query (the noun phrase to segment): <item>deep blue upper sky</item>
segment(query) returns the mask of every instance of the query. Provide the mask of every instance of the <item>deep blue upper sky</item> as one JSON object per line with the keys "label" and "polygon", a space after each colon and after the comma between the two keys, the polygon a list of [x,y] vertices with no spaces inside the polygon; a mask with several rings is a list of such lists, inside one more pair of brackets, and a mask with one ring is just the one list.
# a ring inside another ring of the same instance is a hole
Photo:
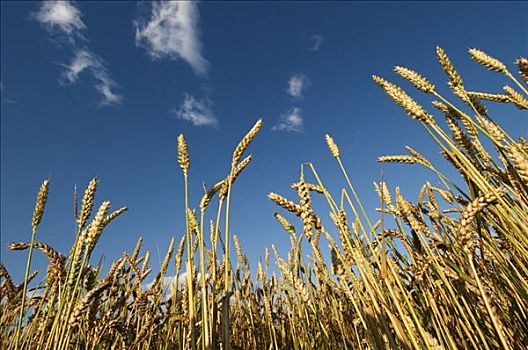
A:
{"label": "deep blue upper sky", "polygon": [[[130,2],[80,2],[67,4],[59,14],[37,2],[1,2],[1,259],[19,282],[27,254],[6,250],[10,241],[28,241],[36,191],[44,178],[51,178],[50,196],[38,237],[66,254],[73,240],[72,195],[75,183],[81,193],[92,176],[101,179],[97,200],[110,199],[116,208],[125,204],[131,209],[107,228],[95,253],[112,260],[133,248],[139,235],[145,236],[145,248],[152,250],[156,268],[172,236],[181,237],[184,229],[182,176],[176,161],[176,136],[183,132],[189,144],[191,160],[191,202],[198,203],[204,181],[209,186],[226,175],[233,148],[257,118],[263,117],[265,126],[249,150],[255,159],[233,188],[232,228],[253,262],[273,243],[283,252],[289,244],[287,234],[281,231],[271,214],[278,209],[265,196],[271,190],[296,199],[290,184],[298,179],[300,162],[312,161],[335,195],[345,185],[324,141],[324,133],[330,133],[339,145],[352,178],[369,208],[376,204],[371,181],[380,179],[382,169],[391,188],[400,183],[407,197],[416,197],[418,186],[431,177],[424,169],[376,164],[378,155],[400,153],[407,144],[438,161],[438,151],[418,124],[404,115],[370,80],[373,73],[402,84],[422,102],[424,96],[396,77],[391,70],[397,64],[420,71],[444,91],[446,80],[434,57],[436,44],[446,49],[470,89],[498,92],[507,80],[473,63],[466,53],[468,48],[477,47],[509,64],[528,53],[528,2],[205,2],[186,6]],[[527,116],[509,106],[496,109],[495,118],[515,136],[528,136]],[[36,264],[43,272],[45,260],[37,253]],[[163,16],[156,24],[153,10]]]}

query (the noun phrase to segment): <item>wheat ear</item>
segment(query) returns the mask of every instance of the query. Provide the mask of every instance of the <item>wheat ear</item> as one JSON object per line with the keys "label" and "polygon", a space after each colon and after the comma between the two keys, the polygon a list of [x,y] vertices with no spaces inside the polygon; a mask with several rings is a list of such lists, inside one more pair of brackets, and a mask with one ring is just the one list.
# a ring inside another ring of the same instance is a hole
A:
{"label": "wheat ear", "polygon": [[255,137],[261,128],[263,123],[263,119],[258,119],[257,121],[239,143],[235,149],[232,159],[232,168],[234,169],[236,165],[241,158],[245,151],[248,147],[251,142]]}
{"label": "wheat ear", "polygon": [[497,59],[493,57],[478,49],[473,48],[468,51],[473,60],[487,68],[488,70],[499,73],[503,73],[508,74],[508,71],[506,65]]}
{"label": "wheat ear", "polygon": [[394,71],[408,81],[418,89],[422,91],[427,93],[431,93],[435,91],[435,86],[431,83],[428,80],[418,73],[405,67],[397,66],[394,69]]}
{"label": "wheat ear", "polygon": [[178,162],[184,173],[186,175],[190,166],[190,159],[188,153],[188,148],[183,134],[180,134],[177,139],[177,148]]}

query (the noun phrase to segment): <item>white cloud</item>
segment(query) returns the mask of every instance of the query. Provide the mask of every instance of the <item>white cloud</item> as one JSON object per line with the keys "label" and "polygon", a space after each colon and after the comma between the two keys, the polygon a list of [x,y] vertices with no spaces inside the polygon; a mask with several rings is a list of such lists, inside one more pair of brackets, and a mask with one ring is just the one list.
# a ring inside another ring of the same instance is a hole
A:
{"label": "white cloud", "polygon": [[85,39],[80,32],[87,28],[81,18],[81,13],[74,3],[69,1],[43,1],[39,11],[33,14],[33,17],[45,27],[49,31],[55,30],[61,32],[66,35],[72,47],[74,56],[69,64],[62,65],[65,69],[59,81],[62,83],[68,83],[73,84],[77,82],[82,72],[88,72],[95,81],[94,87],[102,96],[101,105],[122,104],[123,97],[113,91],[118,86],[110,76],[109,72],[103,59],[88,49],[80,49],[76,42],[76,38]]}
{"label": "white cloud", "polygon": [[274,126],[272,128],[273,131],[280,131],[301,132],[303,129],[303,118],[302,113],[303,113],[302,109],[297,107],[293,107],[285,113],[280,116],[278,123]]}
{"label": "white cloud", "polygon": [[43,1],[41,8],[33,15],[40,23],[50,29],[58,29],[63,31],[71,41],[72,40],[75,35],[81,36],[79,32],[86,27],[81,18],[81,14],[78,8],[76,8],[70,1]]}
{"label": "white cloud", "polygon": [[301,98],[304,90],[310,85],[310,83],[308,79],[305,75],[301,74],[296,74],[298,75],[293,75],[288,81],[287,93],[291,96],[295,98]]}
{"label": "white cloud", "polygon": [[88,50],[84,49],[82,50],[77,50],[71,62],[67,65],[63,65],[66,69],[63,73],[63,81],[74,84],[79,79],[79,75],[86,70],[94,78],[96,82],[94,86],[102,96],[101,105],[119,104],[122,103],[122,97],[111,90],[117,87],[117,85],[110,76],[103,60],[99,56]]}
{"label": "white cloud", "polygon": [[0,103],[4,104],[12,104],[17,102],[6,97],[5,91],[5,87],[2,80],[0,78]]}
{"label": "white cloud", "polygon": [[152,11],[150,21],[145,24],[136,23],[136,45],[144,47],[152,57],[156,59],[165,58],[176,59],[180,58],[189,63],[196,74],[204,76],[207,72],[209,64],[202,54],[202,44],[199,37],[198,21],[199,17],[197,3],[193,1],[161,1],[152,3]]}
{"label": "white cloud", "polygon": [[312,51],[319,51],[324,41],[324,37],[322,35],[318,34],[313,34],[311,38],[312,44],[312,45],[309,50]]}
{"label": "white cloud", "polygon": [[104,105],[117,104],[121,104],[123,99],[122,96],[112,92],[112,86],[116,84],[111,80],[101,80],[101,82],[94,87],[104,96],[100,104]]}
{"label": "white cloud", "polygon": [[4,103],[4,94],[5,88],[3,83],[0,79],[0,102]]}
{"label": "white cloud", "polygon": [[196,126],[215,126],[218,124],[218,120],[214,115],[211,108],[211,101],[207,99],[196,99],[192,96],[185,94],[185,98],[182,104],[179,109],[174,111],[177,115],[181,119],[189,121]]}
{"label": "white cloud", "polygon": [[63,65],[67,69],[62,73],[69,83],[75,83],[78,79],[80,73],[87,69],[100,64],[99,60],[92,53],[85,50],[79,50],[74,57],[69,65]]}

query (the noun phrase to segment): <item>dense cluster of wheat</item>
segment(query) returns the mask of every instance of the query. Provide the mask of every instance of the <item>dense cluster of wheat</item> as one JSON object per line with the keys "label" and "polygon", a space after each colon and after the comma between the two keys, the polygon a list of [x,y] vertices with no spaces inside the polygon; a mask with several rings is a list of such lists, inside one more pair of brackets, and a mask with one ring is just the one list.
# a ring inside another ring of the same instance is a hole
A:
{"label": "dense cluster of wheat", "polygon": [[[268,197],[281,209],[274,216],[289,236],[292,248],[282,258],[273,246],[253,273],[236,236],[231,234],[229,222],[230,200],[236,178],[251,161],[251,156],[243,157],[262,125],[260,119],[236,146],[226,177],[206,191],[195,209],[189,204],[187,182],[192,166],[183,134],[178,137],[178,161],[184,174],[186,232],[177,245],[173,238],[158,272],[150,278],[149,252],[142,252],[141,238],[132,253],[125,253],[102,275],[102,266],[92,266],[91,254],[106,225],[127,209],[110,210],[110,202],[105,201],[94,211],[97,180],[90,181],[78,210],[75,204],[76,239],[67,256],[35,238],[48,196],[48,181],[43,182],[37,196],[30,243],[11,243],[9,249],[29,251],[24,281],[18,286],[0,264],[1,288],[0,349],[140,349],[401,349],[519,349],[528,347],[528,143],[525,139],[513,140],[490,116],[484,103],[510,103],[521,109],[528,109],[528,59],[517,59],[520,81],[500,61],[477,49],[469,50],[471,57],[490,71],[502,74],[511,82],[500,94],[467,90],[459,73],[442,48],[437,49],[438,59],[449,80],[449,86],[459,103],[449,102],[424,76],[404,67],[395,67],[395,72],[432,98],[436,116],[426,110],[400,87],[376,75],[372,79],[423,128],[438,145],[443,156],[461,174],[461,180],[450,179],[416,150],[407,146],[408,154],[379,157],[379,161],[421,165],[438,177],[438,184],[424,183],[415,204],[405,198],[397,186],[392,192],[384,180],[373,183],[379,198],[378,219],[372,222],[356,193],[343,164],[339,147],[328,134],[325,139],[347,182],[338,197],[331,195],[312,164],[302,164],[299,178],[292,186],[299,196],[294,201],[272,192]],[[49,257],[48,269],[42,281],[35,283],[36,272],[31,273],[31,258],[35,249]],[[175,264],[176,276],[184,276],[184,283],[164,283],[169,264]],[[314,210],[313,200],[326,201],[331,220]],[[236,255],[229,252],[233,244]]]}

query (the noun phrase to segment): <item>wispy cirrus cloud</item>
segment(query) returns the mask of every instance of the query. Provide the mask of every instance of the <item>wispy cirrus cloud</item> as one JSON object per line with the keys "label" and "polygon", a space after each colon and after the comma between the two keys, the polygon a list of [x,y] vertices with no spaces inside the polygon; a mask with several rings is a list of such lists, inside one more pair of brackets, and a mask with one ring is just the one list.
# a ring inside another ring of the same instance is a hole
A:
{"label": "wispy cirrus cloud", "polygon": [[101,95],[101,105],[121,104],[124,98],[114,91],[119,86],[111,77],[106,64],[102,58],[87,48],[80,49],[77,41],[78,39],[85,40],[81,32],[87,28],[81,18],[82,14],[72,1],[43,1],[38,11],[32,15],[36,20],[50,32],[57,31],[67,37],[69,42],[72,46],[73,56],[69,64],[61,64],[65,69],[60,77],[59,82],[73,84],[77,82],[81,73],[85,71],[91,75],[95,82],[94,87]]}
{"label": "wispy cirrus cloud", "polygon": [[311,36],[311,40],[312,44],[310,48],[309,47],[309,51],[318,51],[320,50],[322,46],[324,41],[324,37],[322,35],[318,34],[314,34]]}
{"label": "wispy cirrus cloud", "polygon": [[64,66],[65,70],[63,73],[63,82],[74,84],[78,80],[81,73],[85,71],[89,72],[95,80],[96,82],[94,86],[102,96],[101,105],[121,104],[123,99],[121,96],[112,91],[117,85],[110,76],[103,60],[91,51],[82,49],[76,51],[74,56],[70,63]]}
{"label": "wispy cirrus cloud", "polygon": [[0,80],[0,103],[4,104],[11,104],[16,102],[10,99],[5,96],[5,87],[2,80]]}
{"label": "wispy cirrus cloud", "polygon": [[90,52],[85,50],[78,50],[72,60],[69,64],[62,64],[65,69],[63,73],[63,77],[65,81],[71,83],[75,83],[78,79],[80,74],[87,69],[91,68],[95,66],[99,65],[99,59]]}
{"label": "wispy cirrus cloud", "polygon": [[304,126],[303,111],[302,109],[297,107],[293,107],[286,112],[281,115],[277,124],[272,127],[272,131],[280,131],[299,132],[303,131]]}
{"label": "wispy cirrus cloud", "polygon": [[74,4],[68,1],[44,1],[38,12],[34,13],[33,17],[50,31],[54,30],[58,30],[62,32],[72,41],[77,37],[82,37],[81,32],[86,27],[81,18],[81,13],[78,8],[75,7]]}
{"label": "wispy cirrus cloud", "polygon": [[182,59],[190,65],[195,73],[202,76],[206,75],[209,68],[209,62],[202,56],[203,46],[199,36],[199,30],[198,26],[199,14],[196,1],[159,1],[152,4],[152,10],[150,20],[146,23],[141,23],[136,20],[136,45],[145,48],[148,53],[152,58],[157,59],[167,58],[170,59]]}
{"label": "wispy cirrus cloud", "polygon": [[173,110],[179,118],[190,122],[196,126],[218,126],[218,120],[214,114],[212,110],[212,102],[208,99],[197,99],[192,96],[188,94],[185,94],[185,98],[179,109]]}
{"label": "wispy cirrus cloud", "polygon": [[288,85],[286,91],[291,97],[296,98],[298,99],[303,97],[303,91],[310,85],[310,81],[309,80],[305,75],[301,74],[296,74],[292,76],[291,76],[289,80],[288,81]]}

